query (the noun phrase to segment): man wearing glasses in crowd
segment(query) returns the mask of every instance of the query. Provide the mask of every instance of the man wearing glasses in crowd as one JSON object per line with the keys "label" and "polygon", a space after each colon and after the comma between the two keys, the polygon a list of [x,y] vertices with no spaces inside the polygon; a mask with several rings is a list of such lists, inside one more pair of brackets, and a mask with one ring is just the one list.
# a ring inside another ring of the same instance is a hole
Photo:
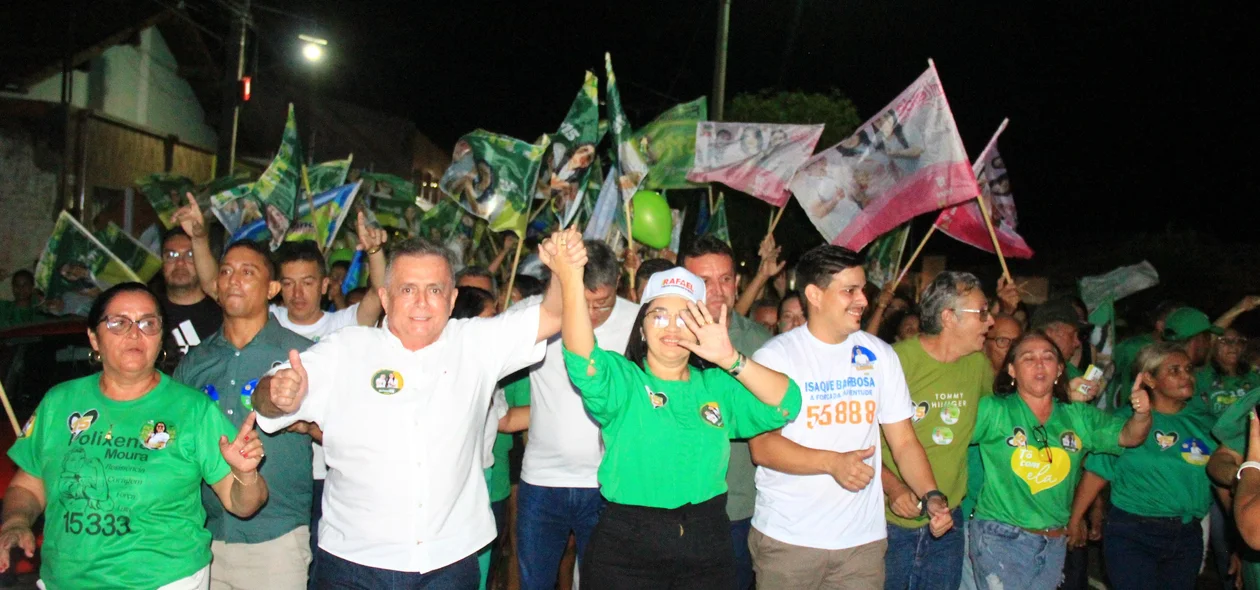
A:
{"label": "man wearing glasses in crowd", "polygon": [[163,346],[166,354],[160,363],[162,371],[170,374],[182,358],[205,338],[217,332],[223,321],[222,311],[218,304],[201,289],[194,264],[192,241],[185,231],[178,226],[164,233],[161,245],[162,273],[166,289],[159,299],[167,317],[167,328]]}
{"label": "man wearing glasses in crowd", "polygon": [[[961,525],[966,515],[959,509],[967,490],[968,465],[967,452],[975,425],[979,398],[992,393],[994,370],[985,353],[987,337],[995,323],[985,294],[974,274],[959,272],[941,272],[924,291],[921,306],[921,334],[894,345],[916,410],[912,425],[925,451],[939,488],[948,501],[956,527],[936,538],[930,530],[918,496],[904,482],[888,447],[884,447],[882,482],[887,499],[888,549],[886,556],[886,588],[959,588],[965,556],[965,542]],[[1013,310],[1020,300],[1016,288],[1000,279],[997,289],[1003,310]]]}

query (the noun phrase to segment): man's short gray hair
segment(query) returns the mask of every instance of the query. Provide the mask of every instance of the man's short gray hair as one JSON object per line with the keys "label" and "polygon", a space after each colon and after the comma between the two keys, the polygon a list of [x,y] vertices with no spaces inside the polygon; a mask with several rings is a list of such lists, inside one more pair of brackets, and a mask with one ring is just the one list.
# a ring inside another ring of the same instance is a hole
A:
{"label": "man's short gray hair", "polygon": [[957,309],[960,298],[975,289],[982,288],[979,281],[972,273],[951,271],[943,271],[929,285],[924,292],[920,304],[920,327],[922,332],[929,335],[939,334],[944,330],[940,314],[946,309]]}
{"label": "man's short gray hair", "polygon": [[386,275],[386,281],[388,285],[394,266],[399,258],[406,257],[436,256],[447,262],[448,272],[452,272],[452,285],[454,284],[453,277],[453,271],[457,262],[451,250],[439,243],[420,237],[412,237],[395,244],[390,248],[387,262]]}
{"label": "man's short gray hair", "polygon": [[611,248],[600,240],[589,239],[584,241],[587,252],[587,261],[584,268],[584,287],[591,292],[603,287],[617,288],[621,275],[621,267]]}

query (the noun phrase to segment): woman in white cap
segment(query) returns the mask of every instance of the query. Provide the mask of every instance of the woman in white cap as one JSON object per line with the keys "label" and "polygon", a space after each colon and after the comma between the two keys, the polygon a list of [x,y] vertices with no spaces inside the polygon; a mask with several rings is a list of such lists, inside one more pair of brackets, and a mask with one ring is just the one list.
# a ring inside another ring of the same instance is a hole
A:
{"label": "woman in white cap", "polygon": [[597,348],[584,294],[582,265],[566,259],[569,255],[562,246],[553,268],[562,285],[564,300],[563,342],[566,365],[588,411],[600,427],[606,451],[598,472],[601,490],[608,502],[581,562],[583,584],[602,589],[637,588],[710,588],[726,590],[735,585],[734,555],[725,508],[726,476],[731,438],[746,438],[783,426],[800,412],[800,388],[783,374],[763,367],[737,352],[729,341],[724,308],[716,321],[705,308],[705,282],[682,267],[656,273],[648,279],[641,308],[625,356]]}

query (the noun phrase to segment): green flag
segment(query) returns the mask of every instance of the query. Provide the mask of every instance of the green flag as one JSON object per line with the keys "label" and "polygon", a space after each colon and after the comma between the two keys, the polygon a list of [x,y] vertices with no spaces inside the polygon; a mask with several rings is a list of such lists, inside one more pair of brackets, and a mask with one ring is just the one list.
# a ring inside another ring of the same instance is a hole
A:
{"label": "green flag", "polygon": [[677,105],[659,116],[655,120],[633,134],[633,140],[650,171],[643,182],[643,188],[654,189],[695,188],[701,186],[687,181],[686,176],[693,166],[695,158],[696,126],[701,121],[707,119],[707,99],[703,96],[693,101]]}
{"label": "green flag", "polygon": [[539,144],[532,144],[513,138],[478,130],[462,136],[455,146],[451,165],[445,172],[439,184],[443,192],[457,199],[461,206],[473,215],[488,221],[492,231],[512,231],[523,237],[536,182],[549,139],[544,137]]}
{"label": "green flag", "polygon": [[617,162],[610,174],[617,174],[617,186],[623,201],[629,201],[638,190],[648,172],[648,167],[638,149],[630,124],[625,115],[611,62],[611,54],[605,53],[607,107],[617,155]]}
{"label": "green flag", "polygon": [[133,271],[139,278],[141,282],[147,282],[162,269],[162,260],[153,252],[148,249],[117,225],[111,222],[103,229],[94,234],[98,241]]}
{"label": "green flag", "polygon": [[186,193],[195,191],[196,186],[194,182],[187,177],[162,173],[148,175],[138,180],[136,184],[139,192],[145,196],[157,214],[164,227],[168,229],[174,227],[172,216],[182,202]]}
{"label": "green flag", "polygon": [[705,235],[710,235],[730,245],[730,236],[723,193],[719,195],[709,221]]}
{"label": "green flag", "polygon": [[360,177],[364,182],[364,193],[374,201],[387,200],[403,201],[415,204],[417,197],[417,192],[414,183],[395,175],[383,173],[361,172]]}
{"label": "green flag", "polygon": [[909,233],[910,227],[908,222],[877,238],[867,247],[865,257],[865,270],[867,281],[876,286],[882,288],[886,282],[896,280]]}
{"label": "green flag", "polygon": [[451,198],[440,198],[438,203],[423,215],[419,221],[419,227],[422,236],[439,243],[444,243],[459,232],[462,220],[465,213],[457,201]]}
{"label": "green flag", "polygon": [[286,123],[278,152],[269,166],[253,184],[250,196],[258,202],[271,235],[271,247],[273,251],[279,247],[289,227],[297,215],[297,202],[309,190],[306,182],[300,142],[293,105],[290,103]]}
{"label": "green flag", "polygon": [[44,310],[55,315],[86,315],[94,299],[102,290],[119,283],[131,281],[140,282],[140,277],[68,213],[62,211],[35,269],[35,285],[46,294],[43,304]]}
{"label": "green flag", "polygon": [[345,159],[328,161],[309,167],[307,171],[307,178],[312,194],[318,194],[346,185],[348,174],[351,166],[353,155]]}
{"label": "green flag", "polygon": [[417,205],[413,202],[397,200],[381,199],[374,200],[373,210],[382,226],[397,229],[408,233],[412,232],[411,222],[420,211]]}
{"label": "green flag", "polygon": [[571,222],[576,215],[586,192],[586,180],[596,157],[596,146],[600,140],[598,109],[598,81],[595,75],[588,71],[583,84],[558,131],[549,137],[552,141],[539,176],[537,197],[543,199],[552,198],[551,206],[564,226]]}

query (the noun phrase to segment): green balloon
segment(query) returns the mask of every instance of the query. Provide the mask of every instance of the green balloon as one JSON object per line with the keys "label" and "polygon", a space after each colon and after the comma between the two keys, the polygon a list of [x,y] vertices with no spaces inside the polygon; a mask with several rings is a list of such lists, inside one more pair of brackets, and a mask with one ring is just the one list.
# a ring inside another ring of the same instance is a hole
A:
{"label": "green balloon", "polygon": [[670,209],[666,200],[658,191],[638,191],[633,198],[633,215],[632,230],[634,239],[654,249],[666,248],[670,245],[672,230],[672,218]]}

